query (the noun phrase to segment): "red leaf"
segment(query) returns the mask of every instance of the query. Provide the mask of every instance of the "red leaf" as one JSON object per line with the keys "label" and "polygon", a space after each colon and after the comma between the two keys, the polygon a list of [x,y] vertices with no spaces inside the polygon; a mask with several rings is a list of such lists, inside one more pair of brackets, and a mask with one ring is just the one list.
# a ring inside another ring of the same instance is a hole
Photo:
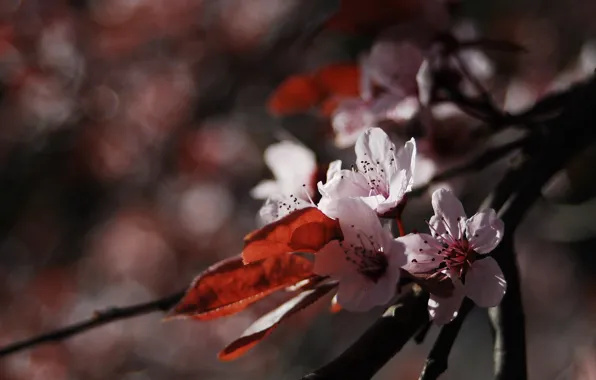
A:
{"label": "red leaf", "polygon": [[223,361],[229,361],[237,359],[251,349],[274,330],[281,323],[299,311],[309,306],[329,292],[331,289],[335,288],[337,284],[325,284],[317,288],[303,292],[291,299],[272,311],[266,314],[253,323],[243,334],[241,337],[231,343],[219,353],[218,358]]}
{"label": "red leaf", "polygon": [[272,256],[294,252],[306,252],[313,253],[317,251],[329,242],[336,239],[342,240],[343,236],[340,228],[339,221],[328,217],[316,207],[309,207],[292,212],[283,218],[249,234],[244,238],[245,244],[242,254],[245,263],[255,262]]}
{"label": "red leaf", "polygon": [[355,97],[359,96],[360,70],[359,66],[355,63],[337,63],[335,64],[331,64],[320,69],[319,69],[315,75],[315,79],[320,87],[325,91],[328,96],[332,96]]}
{"label": "red leaf", "polygon": [[279,86],[270,97],[268,101],[268,109],[272,114],[279,115],[286,115],[304,112],[318,105],[324,97],[324,93],[311,75],[296,75],[288,78]]}
{"label": "red leaf", "polygon": [[173,309],[166,318],[179,317],[190,317],[200,320],[210,320],[237,313],[241,311],[253,303],[276,291],[295,284],[313,275],[311,262],[301,256],[288,254],[274,256],[261,261],[244,265],[241,256],[236,256],[222,261],[212,266],[196,277],[183,298]]}

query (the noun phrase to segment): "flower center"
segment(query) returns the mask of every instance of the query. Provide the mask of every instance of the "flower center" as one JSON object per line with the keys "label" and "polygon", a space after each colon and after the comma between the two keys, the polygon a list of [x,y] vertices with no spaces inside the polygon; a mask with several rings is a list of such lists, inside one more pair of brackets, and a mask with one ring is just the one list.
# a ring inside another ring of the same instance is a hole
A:
{"label": "flower center", "polygon": [[344,252],[345,260],[349,262],[355,266],[357,271],[368,279],[376,283],[386,272],[389,264],[386,256],[382,249],[378,244],[374,242],[372,236],[368,237],[360,233],[356,235],[361,244],[351,244],[347,245],[344,241],[339,243]]}
{"label": "flower center", "polygon": [[443,243],[443,250],[441,254],[443,257],[443,261],[448,269],[453,272],[457,273],[462,280],[476,258],[478,254],[470,247],[469,242],[466,238],[460,239],[451,241],[450,244]]}
{"label": "flower center", "polygon": [[386,271],[388,266],[388,262],[387,258],[383,252],[372,252],[372,254],[367,255],[364,259],[357,263],[359,273],[360,273],[375,283],[384,275]]}

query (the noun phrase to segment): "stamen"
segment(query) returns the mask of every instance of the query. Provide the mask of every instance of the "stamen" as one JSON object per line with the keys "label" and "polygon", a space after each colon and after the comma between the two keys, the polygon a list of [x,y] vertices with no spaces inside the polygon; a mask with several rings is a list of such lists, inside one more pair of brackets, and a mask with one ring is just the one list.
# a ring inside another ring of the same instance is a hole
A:
{"label": "stamen", "polygon": [[316,205],[310,196],[306,188],[306,184],[302,184],[302,188],[308,200],[310,201],[311,205],[315,206],[316,208]]}

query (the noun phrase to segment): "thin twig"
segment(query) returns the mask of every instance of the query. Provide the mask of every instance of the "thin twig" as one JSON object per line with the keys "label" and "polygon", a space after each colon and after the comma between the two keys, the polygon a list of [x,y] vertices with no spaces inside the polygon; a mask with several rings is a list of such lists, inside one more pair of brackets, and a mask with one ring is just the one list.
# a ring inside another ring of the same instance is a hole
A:
{"label": "thin twig", "polygon": [[443,181],[453,178],[468,172],[481,170],[494,163],[516,150],[521,148],[530,141],[530,137],[525,137],[488,150],[470,161],[458,166],[446,170],[441,173],[434,176],[429,182],[422,186],[413,189],[408,195],[413,197],[422,195],[427,192],[431,185]]}
{"label": "thin twig", "polygon": [[184,296],[184,291],[182,291],[163,298],[145,303],[118,308],[118,307],[109,308],[104,311],[96,312],[93,317],[66,327],[56,330],[18,342],[13,343],[0,348],[0,356],[4,356],[37,346],[44,343],[58,342],[97,327],[116,321],[134,317],[157,311],[166,311],[173,307]]}

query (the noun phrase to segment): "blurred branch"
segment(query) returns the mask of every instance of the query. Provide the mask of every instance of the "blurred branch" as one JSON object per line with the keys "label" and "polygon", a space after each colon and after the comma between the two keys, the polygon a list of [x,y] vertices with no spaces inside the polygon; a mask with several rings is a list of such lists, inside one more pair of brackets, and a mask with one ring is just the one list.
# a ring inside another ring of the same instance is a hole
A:
{"label": "blurred branch", "polygon": [[411,338],[418,331],[428,322],[428,314],[427,310],[428,294],[415,284],[411,290],[403,295],[396,304],[387,309],[383,316],[376,321],[360,338],[338,357],[326,365],[302,378],[304,380],[351,379],[369,379],[393,357]]}
{"label": "blurred branch", "polygon": [[458,166],[446,170],[432,178],[429,182],[422,186],[413,189],[407,196],[420,196],[428,191],[429,187],[433,184],[453,178],[470,171],[479,171],[496,162],[515,150],[521,148],[529,142],[531,137],[527,136],[488,150],[470,161]]}
{"label": "blurred branch", "polygon": [[4,356],[24,350],[45,343],[57,342],[92,329],[112,322],[142,315],[157,311],[166,311],[173,307],[183,296],[186,292],[182,291],[154,301],[120,308],[116,307],[109,308],[103,311],[96,312],[93,317],[66,327],[18,342],[16,342],[0,348],[0,356]]}

